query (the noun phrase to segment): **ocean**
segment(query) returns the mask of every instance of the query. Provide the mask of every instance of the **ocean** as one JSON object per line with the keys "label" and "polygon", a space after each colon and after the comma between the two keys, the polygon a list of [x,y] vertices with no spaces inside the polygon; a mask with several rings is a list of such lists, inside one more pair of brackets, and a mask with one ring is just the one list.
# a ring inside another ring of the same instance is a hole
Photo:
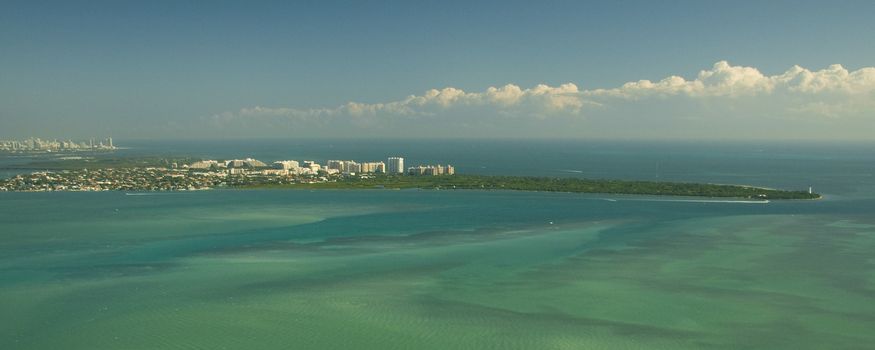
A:
{"label": "ocean", "polygon": [[[484,140],[253,140],[249,141],[128,142],[120,155],[165,155],[216,158],[253,157],[264,161],[349,159],[367,161],[403,155],[406,165],[452,163],[459,173],[609,178],[742,184],[790,189],[813,188],[826,197],[817,201],[774,201],[767,204],[680,198],[532,192],[425,190],[224,190],[166,193],[0,193],[0,348],[7,349],[337,349],[739,349],[865,349],[875,341],[875,143],[759,143]],[[0,159],[0,164],[13,164],[16,159]]]}

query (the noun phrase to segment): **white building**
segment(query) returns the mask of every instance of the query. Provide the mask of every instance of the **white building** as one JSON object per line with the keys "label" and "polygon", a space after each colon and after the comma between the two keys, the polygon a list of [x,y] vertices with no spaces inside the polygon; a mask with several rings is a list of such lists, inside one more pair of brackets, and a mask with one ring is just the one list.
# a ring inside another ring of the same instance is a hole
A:
{"label": "white building", "polygon": [[304,160],[302,168],[308,169],[314,174],[318,173],[321,169],[321,165],[320,165],[314,161],[310,160]]}
{"label": "white building", "polygon": [[400,157],[389,157],[387,165],[387,172],[391,174],[404,174],[404,158]]}
{"label": "white building", "polygon": [[265,169],[260,172],[264,175],[281,176],[289,175],[290,171],[286,169]]}
{"label": "white building", "polygon": [[407,171],[409,175],[420,176],[427,175],[425,176],[455,175],[455,170],[453,166],[451,165],[444,166],[439,164],[437,165],[421,165],[414,167],[409,167]]}
{"label": "white building", "polygon": [[191,169],[208,169],[213,166],[219,167],[219,162],[218,162],[214,160],[202,160],[202,161],[191,163],[191,165],[187,166]]}
{"label": "white building", "polygon": [[343,166],[343,161],[337,160],[328,160],[326,163],[326,168],[331,169],[337,170],[341,170]]}
{"label": "white building", "polygon": [[298,162],[294,160],[287,160],[283,161],[277,161],[273,163],[273,169],[290,170],[294,170],[300,167],[299,162]]}
{"label": "white building", "polygon": [[267,167],[267,164],[255,159],[249,158],[241,160],[240,159],[230,160],[225,163],[228,168],[236,168],[249,167],[256,168]]}
{"label": "white building", "polygon": [[427,167],[420,165],[420,166],[412,167],[408,168],[408,174],[411,175],[417,176],[421,175],[425,175]]}
{"label": "white building", "polygon": [[329,160],[327,163],[327,168],[343,173],[357,173],[361,172],[361,165],[355,161],[349,160]]}
{"label": "white building", "polygon": [[361,173],[386,173],[386,166],[384,162],[365,162],[361,164]]}
{"label": "white building", "polygon": [[200,161],[193,163],[188,167],[191,169],[209,169],[213,167],[219,168],[220,167],[225,167],[225,163],[221,163],[215,160],[203,160],[205,161]]}

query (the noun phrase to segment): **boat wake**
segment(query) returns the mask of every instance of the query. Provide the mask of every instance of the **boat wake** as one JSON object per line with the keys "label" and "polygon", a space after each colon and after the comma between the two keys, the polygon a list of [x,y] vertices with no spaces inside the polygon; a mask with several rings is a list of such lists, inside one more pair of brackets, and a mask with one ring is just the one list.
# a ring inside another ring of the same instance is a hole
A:
{"label": "boat wake", "polygon": [[126,192],[125,195],[128,196],[154,196],[171,195],[175,195],[180,194],[185,192],[173,192],[153,193],[149,192],[137,193],[138,192],[132,193]]}
{"label": "boat wake", "polygon": [[710,199],[649,199],[643,198],[641,199],[622,199],[625,201],[636,201],[659,202],[674,202],[697,203],[719,203],[742,204],[767,204],[771,202],[768,200],[732,200]]}

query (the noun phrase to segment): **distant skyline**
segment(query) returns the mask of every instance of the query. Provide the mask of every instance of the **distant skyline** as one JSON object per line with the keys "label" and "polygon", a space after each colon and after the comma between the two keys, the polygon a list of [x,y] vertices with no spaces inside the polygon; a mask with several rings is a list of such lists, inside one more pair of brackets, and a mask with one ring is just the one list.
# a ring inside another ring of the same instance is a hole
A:
{"label": "distant skyline", "polygon": [[0,139],[31,137],[79,139],[108,134],[118,139],[293,137],[419,137],[548,138],[875,140],[875,91],[874,2],[868,1],[817,2],[813,1],[725,2],[680,1],[530,2],[274,2],[176,1],[116,2],[6,1],[0,11]]}

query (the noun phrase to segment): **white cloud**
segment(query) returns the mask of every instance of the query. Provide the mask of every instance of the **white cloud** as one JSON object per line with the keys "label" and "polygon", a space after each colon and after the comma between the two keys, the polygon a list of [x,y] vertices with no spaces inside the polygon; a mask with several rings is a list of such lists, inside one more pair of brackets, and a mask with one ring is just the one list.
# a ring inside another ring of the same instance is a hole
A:
{"label": "white cloud", "polygon": [[[381,103],[350,102],[333,108],[246,107],[234,112],[221,113],[208,118],[218,125],[238,126],[251,123],[268,125],[303,126],[391,127],[395,124],[416,121],[410,128],[428,127],[429,123],[456,123],[460,126],[485,128],[530,120],[526,128],[549,128],[573,134],[575,128],[597,133],[589,126],[614,127],[629,127],[638,115],[657,125],[671,125],[682,128],[685,121],[721,118],[719,123],[747,123],[750,130],[755,118],[798,121],[807,118],[865,118],[870,125],[875,108],[875,66],[849,71],[840,65],[833,65],[815,72],[796,65],[780,74],[770,76],[753,67],[735,66],[721,60],[689,81],[682,76],[670,76],[655,82],[646,80],[625,83],[618,87],[583,90],[571,82],[552,87],[543,83],[526,89],[513,84],[489,88],[479,92],[468,92],[452,87],[429,90],[420,95],[412,95],[400,100]],[[610,119],[626,121],[628,125],[612,124]],[[526,133],[530,130],[518,130],[517,133]]]}
{"label": "white cloud", "polygon": [[837,64],[822,70],[814,72],[796,65],[780,75],[766,76],[754,67],[733,66],[724,60],[714,64],[713,69],[700,71],[696,79],[688,81],[679,76],[671,76],[656,82],[645,80],[623,84],[621,87],[609,89],[596,89],[583,92],[589,96],[605,96],[635,98],[656,95],[685,95],[695,97],[711,97],[716,96],[735,97],[772,94],[777,91],[811,94],[830,92],[831,93],[858,94],[871,92],[875,87],[875,68],[869,67],[852,72]]}
{"label": "white cloud", "polygon": [[491,87],[484,92],[470,93],[451,87],[427,90],[423,95],[412,95],[400,101],[373,104],[352,102],[333,108],[304,109],[280,107],[276,108],[258,106],[243,108],[236,112],[227,112],[215,115],[212,119],[219,121],[228,121],[238,118],[262,119],[266,118],[283,117],[301,121],[336,118],[345,116],[356,117],[393,117],[419,115],[433,115],[450,110],[468,107],[483,107],[541,115],[555,113],[578,114],[585,103],[576,85],[569,83],[554,87],[542,84],[529,89],[523,89],[513,84],[509,84],[499,88]]}
{"label": "white cloud", "polygon": [[798,66],[795,66],[780,76],[773,77],[773,80],[777,83],[787,87],[790,91],[813,94],[824,92],[841,92],[849,94],[858,94],[871,92],[875,87],[875,68],[871,67],[863,68],[854,72],[850,72],[842,66],[838,64],[834,64],[825,69],[819,71],[813,72]]}
{"label": "white cloud", "polygon": [[486,90],[485,95],[489,102],[502,106],[508,106],[517,104],[524,95],[524,91],[518,86],[512,84],[508,84],[500,88],[490,87]]}

